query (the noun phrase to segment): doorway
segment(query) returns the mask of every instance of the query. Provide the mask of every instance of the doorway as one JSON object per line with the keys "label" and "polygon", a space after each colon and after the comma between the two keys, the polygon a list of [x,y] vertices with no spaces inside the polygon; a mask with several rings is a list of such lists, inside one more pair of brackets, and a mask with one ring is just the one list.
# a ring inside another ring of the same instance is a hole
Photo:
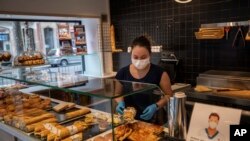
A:
{"label": "doorway", "polygon": [[44,28],[44,36],[45,42],[46,54],[52,49],[54,48],[54,35],[53,28],[49,27],[45,27],[47,28]]}

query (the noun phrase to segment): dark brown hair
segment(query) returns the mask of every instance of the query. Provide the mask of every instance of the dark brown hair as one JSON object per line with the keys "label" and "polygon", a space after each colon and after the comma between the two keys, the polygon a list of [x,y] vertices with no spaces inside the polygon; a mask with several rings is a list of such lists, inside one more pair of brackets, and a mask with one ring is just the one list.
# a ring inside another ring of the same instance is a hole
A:
{"label": "dark brown hair", "polygon": [[210,117],[214,116],[218,118],[218,120],[220,120],[220,116],[216,113],[211,113],[209,116],[209,120],[210,118]]}
{"label": "dark brown hair", "polygon": [[144,48],[147,49],[150,54],[151,54],[151,44],[148,38],[144,36],[138,36],[140,37],[136,37],[133,41],[131,45],[132,49],[132,51],[135,46],[139,46]]}

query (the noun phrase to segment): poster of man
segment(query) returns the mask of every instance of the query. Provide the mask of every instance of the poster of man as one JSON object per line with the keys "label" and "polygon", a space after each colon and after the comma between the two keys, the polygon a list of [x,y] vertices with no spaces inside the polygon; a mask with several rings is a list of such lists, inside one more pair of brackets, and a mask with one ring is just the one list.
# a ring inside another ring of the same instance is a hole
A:
{"label": "poster of man", "polygon": [[[241,110],[236,109],[217,106],[204,104],[196,103],[194,107],[188,132],[187,141],[228,141],[229,139],[230,133],[229,129],[230,125],[236,125],[240,123],[241,111]],[[233,115],[231,114],[234,113]]]}

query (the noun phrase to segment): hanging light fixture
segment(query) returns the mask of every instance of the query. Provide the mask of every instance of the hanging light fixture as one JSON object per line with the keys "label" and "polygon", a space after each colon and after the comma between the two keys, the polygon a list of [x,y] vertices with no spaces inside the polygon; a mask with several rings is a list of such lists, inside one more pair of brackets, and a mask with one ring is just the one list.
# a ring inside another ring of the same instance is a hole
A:
{"label": "hanging light fixture", "polygon": [[192,1],[193,0],[175,0],[176,2],[181,3],[188,3]]}

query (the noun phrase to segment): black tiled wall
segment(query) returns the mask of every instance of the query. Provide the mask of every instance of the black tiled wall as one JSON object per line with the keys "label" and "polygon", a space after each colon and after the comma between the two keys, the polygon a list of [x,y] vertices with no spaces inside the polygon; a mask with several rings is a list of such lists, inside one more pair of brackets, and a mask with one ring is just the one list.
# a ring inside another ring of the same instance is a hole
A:
{"label": "black tiled wall", "polygon": [[[229,39],[213,40],[196,40],[195,37],[194,32],[198,31],[200,24],[219,22],[242,21],[250,20],[250,0],[194,0],[190,3],[186,4],[181,4],[177,3],[173,0],[110,0],[111,16],[111,23],[115,25],[116,39],[116,46],[126,51],[132,40],[137,36],[144,34],[148,35],[151,38],[153,45],[163,45],[164,50],[169,50],[174,51],[177,57],[182,60],[182,75],[185,82],[195,84],[195,80],[199,73],[210,69],[225,70],[250,71],[250,41],[246,42],[246,46],[243,48],[242,43],[238,43],[236,48],[232,48],[232,43],[238,27],[231,28],[229,32]],[[123,58],[116,57],[116,54],[114,60],[114,66]],[[248,30],[248,26],[242,27],[245,36]]]}

